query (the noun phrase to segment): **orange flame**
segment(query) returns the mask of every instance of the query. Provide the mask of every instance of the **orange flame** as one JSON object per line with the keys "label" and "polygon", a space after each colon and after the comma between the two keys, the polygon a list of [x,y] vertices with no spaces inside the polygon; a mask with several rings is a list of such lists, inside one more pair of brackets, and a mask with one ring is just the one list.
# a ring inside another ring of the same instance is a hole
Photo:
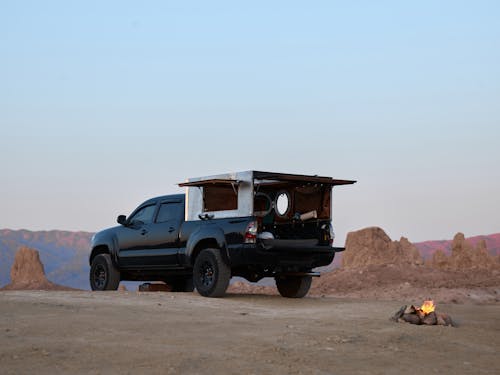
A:
{"label": "orange flame", "polygon": [[426,315],[434,311],[435,310],[435,306],[433,301],[431,300],[425,300],[420,308],[420,310],[424,312]]}

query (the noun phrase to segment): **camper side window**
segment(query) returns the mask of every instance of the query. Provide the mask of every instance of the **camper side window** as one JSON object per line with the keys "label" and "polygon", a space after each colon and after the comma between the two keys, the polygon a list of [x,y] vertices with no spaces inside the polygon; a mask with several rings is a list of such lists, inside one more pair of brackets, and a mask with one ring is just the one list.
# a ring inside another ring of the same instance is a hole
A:
{"label": "camper side window", "polygon": [[217,211],[234,210],[238,210],[238,189],[233,189],[233,186],[229,184],[225,185],[203,186],[203,193],[204,211],[207,212]]}

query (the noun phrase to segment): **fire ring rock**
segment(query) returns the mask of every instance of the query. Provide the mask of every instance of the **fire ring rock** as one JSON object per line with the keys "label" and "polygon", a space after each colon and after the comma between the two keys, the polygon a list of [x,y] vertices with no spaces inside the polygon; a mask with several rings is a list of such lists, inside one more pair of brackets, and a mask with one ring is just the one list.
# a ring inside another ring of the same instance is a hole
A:
{"label": "fire ring rock", "polygon": [[433,325],[437,324],[437,317],[435,313],[436,312],[432,312],[428,314],[422,319],[421,319],[423,324],[429,325]]}

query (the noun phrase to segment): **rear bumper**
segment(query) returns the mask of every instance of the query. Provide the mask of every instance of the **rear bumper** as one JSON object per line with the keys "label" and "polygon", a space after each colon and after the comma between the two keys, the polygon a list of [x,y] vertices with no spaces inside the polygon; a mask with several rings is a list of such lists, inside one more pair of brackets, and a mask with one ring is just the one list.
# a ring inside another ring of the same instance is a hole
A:
{"label": "rear bumper", "polygon": [[256,245],[262,249],[268,251],[283,252],[318,253],[331,253],[340,252],[346,249],[342,247],[334,247],[322,245],[317,245],[318,240],[278,240],[274,239],[272,240],[262,240]]}
{"label": "rear bumper", "polygon": [[317,267],[329,265],[333,260],[336,252],[342,251],[344,248],[336,248],[329,246],[312,245],[310,240],[306,240],[302,241],[298,240],[281,240],[271,243],[244,244],[228,246],[228,253],[230,262],[232,267],[244,266],[251,265],[265,267],[287,267],[292,266],[305,269],[311,269]]}

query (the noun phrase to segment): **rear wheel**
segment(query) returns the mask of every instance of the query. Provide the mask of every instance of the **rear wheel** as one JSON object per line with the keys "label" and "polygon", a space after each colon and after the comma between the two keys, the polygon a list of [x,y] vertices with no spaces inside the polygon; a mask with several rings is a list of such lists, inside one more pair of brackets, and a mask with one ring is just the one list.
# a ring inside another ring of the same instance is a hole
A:
{"label": "rear wheel", "polygon": [[118,286],[120,282],[120,273],[114,266],[112,262],[109,254],[98,254],[93,260],[91,265],[90,274],[90,283],[91,289],[95,291],[112,290],[117,290]]}
{"label": "rear wheel", "polygon": [[277,276],[275,279],[278,290],[281,296],[289,298],[301,298],[305,296],[308,292],[310,288],[312,280],[312,276]]}
{"label": "rear wheel", "polygon": [[197,257],[194,264],[193,275],[194,285],[200,295],[208,297],[223,297],[226,291],[231,277],[231,271],[229,266],[224,261],[219,249],[213,249],[209,248],[201,251],[201,252]]}

